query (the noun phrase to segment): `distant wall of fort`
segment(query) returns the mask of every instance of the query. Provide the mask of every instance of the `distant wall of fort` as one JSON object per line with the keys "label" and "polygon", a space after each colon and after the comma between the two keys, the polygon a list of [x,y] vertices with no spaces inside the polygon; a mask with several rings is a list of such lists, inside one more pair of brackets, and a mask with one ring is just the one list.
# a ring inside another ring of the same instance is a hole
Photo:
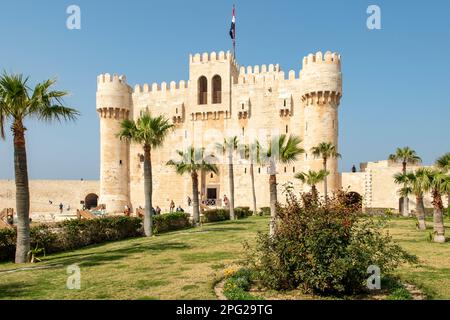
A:
{"label": "distant wall of fort", "polygon": [[[70,205],[71,212],[82,207],[81,201],[85,201],[87,196],[91,194],[99,195],[99,181],[64,180],[30,180],[30,210],[32,214],[36,213],[59,212],[59,204],[63,203],[65,212]],[[16,208],[16,192],[14,180],[0,180],[0,211],[4,208]],[[49,201],[53,202],[51,205]]]}

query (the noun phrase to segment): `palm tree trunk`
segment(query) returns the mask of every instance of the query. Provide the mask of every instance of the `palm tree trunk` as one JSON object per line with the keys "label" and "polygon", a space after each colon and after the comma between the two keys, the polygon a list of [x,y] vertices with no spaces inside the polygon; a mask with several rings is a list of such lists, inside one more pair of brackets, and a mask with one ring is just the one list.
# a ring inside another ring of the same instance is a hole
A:
{"label": "palm tree trunk", "polygon": [[317,205],[318,199],[318,194],[317,189],[315,185],[312,185],[311,188],[312,199],[315,205],[316,203]]}
{"label": "palm tree trunk", "polygon": [[230,220],[235,220],[234,205],[234,176],[233,159],[232,152],[230,149],[229,154],[229,178],[230,198],[230,205],[229,209],[230,213]]}
{"label": "palm tree trunk", "polygon": [[416,198],[416,207],[419,230],[426,230],[425,215],[425,211],[424,204],[423,195],[417,195]]}
{"label": "palm tree trunk", "polygon": [[[324,180],[324,193],[325,201],[327,201],[328,197],[327,192],[328,194],[327,185],[327,180],[328,176],[326,176]],[[325,156],[323,159],[323,168],[325,171],[326,173],[327,169],[327,159]]]}
{"label": "palm tree trunk", "polygon": [[14,141],[14,159],[15,173],[16,195],[16,207],[18,219],[17,226],[17,238],[15,258],[15,263],[26,263],[28,260],[27,256],[30,249],[30,219],[29,215],[30,201],[27,164],[25,137],[25,129],[21,121],[15,121],[13,125]]}
{"label": "palm tree trunk", "polygon": [[[403,201],[402,212],[401,212],[404,217],[408,217],[409,215],[408,208],[408,199],[407,195],[404,195],[403,197]],[[404,160],[402,163],[402,171],[405,176],[407,170],[406,169],[407,164]],[[403,186],[406,187],[406,184]]]}
{"label": "palm tree trunk", "polygon": [[152,236],[152,207],[153,209],[152,202],[152,174],[151,157],[151,153],[150,146],[144,146],[144,189],[145,201],[144,224],[144,232],[147,237]]}
{"label": "palm tree trunk", "polygon": [[274,162],[272,158],[270,161],[269,170],[270,170],[269,174],[269,178],[270,200],[270,212],[271,214],[269,230],[269,235],[272,236],[275,234],[276,228],[276,214],[277,192],[276,170],[276,167]]}
{"label": "palm tree trunk", "polygon": [[257,214],[256,197],[255,185],[254,176],[254,166],[252,162],[250,165],[250,170],[251,184],[252,188],[253,204],[253,215],[255,215]]}
{"label": "palm tree trunk", "polygon": [[443,217],[443,207],[441,195],[437,190],[433,190],[433,199],[434,213],[433,217],[434,223],[434,229],[435,233],[434,238],[434,242],[443,243],[445,242],[445,231]]}
{"label": "palm tree trunk", "polygon": [[197,225],[199,221],[199,204],[198,185],[198,175],[195,171],[191,173],[192,182],[193,202],[193,225]]}

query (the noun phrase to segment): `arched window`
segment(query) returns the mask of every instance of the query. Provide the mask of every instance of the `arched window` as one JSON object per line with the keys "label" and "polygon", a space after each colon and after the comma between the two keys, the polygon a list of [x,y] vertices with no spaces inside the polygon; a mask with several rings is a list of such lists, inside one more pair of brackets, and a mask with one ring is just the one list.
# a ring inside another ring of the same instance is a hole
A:
{"label": "arched window", "polygon": [[212,79],[212,84],[213,86],[212,91],[213,96],[212,97],[212,103],[215,104],[221,103],[221,98],[222,90],[221,86],[222,82],[221,83],[221,78],[219,75],[215,75]]}
{"label": "arched window", "polygon": [[200,105],[207,104],[207,79],[205,76],[201,76],[198,80],[198,104]]}

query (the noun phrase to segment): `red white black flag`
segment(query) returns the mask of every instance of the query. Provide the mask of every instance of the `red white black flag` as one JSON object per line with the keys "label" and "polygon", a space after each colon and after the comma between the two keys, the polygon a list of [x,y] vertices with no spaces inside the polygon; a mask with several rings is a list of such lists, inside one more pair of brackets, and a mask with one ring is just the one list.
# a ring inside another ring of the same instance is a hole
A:
{"label": "red white black flag", "polygon": [[233,4],[232,14],[232,18],[231,27],[229,32],[230,36],[233,41],[234,42],[236,38],[236,24],[235,11],[235,7]]}

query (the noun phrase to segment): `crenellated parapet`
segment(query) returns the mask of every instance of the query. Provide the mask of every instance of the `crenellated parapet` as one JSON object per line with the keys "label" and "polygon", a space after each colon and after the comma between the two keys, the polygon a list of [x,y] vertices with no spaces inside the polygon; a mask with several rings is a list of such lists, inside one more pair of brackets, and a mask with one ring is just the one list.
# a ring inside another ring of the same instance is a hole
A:
{"label": "crenellated parapet", "polygon": [[169,92],[170,93],[179,92],[188,89],[188,82],[182,80],[178,82],[172,81],[168,84],[167,82],[156,83],[148,84],[146,83],[142,85],[139,84],[135,85],[133,93],[137,94],[142,93],[153,93],[153,94]]}
{"label": "crenellated parapet", "polygon": [[221,51],[218,53],[214,52],[210,52],[212,53],[205,52],[201,54],[199,53],[194,54],[190,54],[189,59],[189,61],[191,65],[211,63],[220,62],[218,63],[229,62],[237,69],[239,69],[239,66],[236,61],[234,55],[230,53],[230,51],[225,52]]}
{"label": "crenellated parapet", "polygon": [[131,95],[132,91],[131,87],[127,84],[125,75],[118,76],[117,74],[110,75],[109,72],[105,74],[102,74],[97,77],[96,107],[100,117],[105,118],[124,119],[128,118],[131,108]]}
{"label": "crenellated parapet", "polygon": [[332,53],[328,51],[323,55],[321,51],[314,54],[310,54],[303,59],[303,66],[299,78],[301,82],[302,92],[302,99],[305,103],[312,104],[318,104],[333,103],[338,105],[342,94],[342,84],[341,61],[340,55],[336,53]]}

